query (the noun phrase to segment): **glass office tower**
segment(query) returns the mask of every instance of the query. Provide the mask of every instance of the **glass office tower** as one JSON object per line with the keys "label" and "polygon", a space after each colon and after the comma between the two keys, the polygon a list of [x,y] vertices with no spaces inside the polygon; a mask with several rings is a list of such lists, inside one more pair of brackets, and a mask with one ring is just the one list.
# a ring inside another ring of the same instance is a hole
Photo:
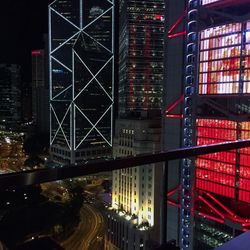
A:
{"label": "glass office tower", "polygon": [[119,68],[119,117],[129,116],[132,113],[139,113],[143,111],[160,110],[162,105],[162,98],[163,64],[163,59],[164,27],[163,23],[164,17],[164,2],[161,0],[156,1],[149,1],[145,2],[141,1],[120,1],[120,15]]}
{"label": "glass office tower", "polygon": [[95,159],[99,157],[106,157],[110,155],[112,143],[112,128],[113,112],[114,86],[113,75],[114,63],[113,24],[114,8],[113,1],[103,0],[88,1],[78,0],[56,0],[49,7],[49,36],[50,64],[50,135],[51,151],[54,161],[64,164],[73,164],[81,162],[88,159]]}

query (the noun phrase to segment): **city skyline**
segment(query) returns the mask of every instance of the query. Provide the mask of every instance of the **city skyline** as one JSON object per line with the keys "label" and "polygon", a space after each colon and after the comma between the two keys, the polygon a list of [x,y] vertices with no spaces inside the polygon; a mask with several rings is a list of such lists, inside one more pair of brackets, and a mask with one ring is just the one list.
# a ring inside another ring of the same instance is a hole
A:
{"label": "city skyline", "polygon": [[250,21],[249,0],[163,0],[151,1],[129,0],[57,0],[35,4],[29,0],[19,1],[13,0],[3,5],[6,10],[1,17],[4,35],[0,47],[3,55],[0,60],[0,152],[0,188],[0,249],[2,242],[10,248],[48,238],[67,250],[93,249],[108,250],[165,250],[168,246],[180,250],[211,250],[222,245],[250,229],[250,146],[244,147],[250,143]]}

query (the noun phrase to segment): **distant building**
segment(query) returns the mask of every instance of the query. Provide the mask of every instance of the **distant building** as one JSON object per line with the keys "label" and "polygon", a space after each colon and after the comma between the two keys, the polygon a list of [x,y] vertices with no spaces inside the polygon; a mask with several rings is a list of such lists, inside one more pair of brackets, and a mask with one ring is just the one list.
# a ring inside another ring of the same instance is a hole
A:
{"label": "distant building", "polygon": [[0,101],[1,99],[0,106],[0,124],[5,125],[9,128],[15,128],[21,121],[21,89],[20,66],[13,64],[0,64]]}
{"label": "distant building", "polygon": [[39,132],[45,132],[49,133],[49,90],[47,81],[48,81],[46,72],[48,63],[47,64],[47,60],[48,60],[46,51],[42,49],[43,50],[35,50],[31,52],[32,60],[32,119],[35,126]]}
{"label": "distant building", "polygon": [[113,2],[108,0],[97,1],[69,0],[56,0],[49,7],[49,24],[50,82],[50,135],[51,153],[53,160],[63,164],[76,164],[91,159],[95,159],[101,157],[107,157],[111,156],[112,140],[113,106],[114,95],[113,80],[114,56],[113,33]]}

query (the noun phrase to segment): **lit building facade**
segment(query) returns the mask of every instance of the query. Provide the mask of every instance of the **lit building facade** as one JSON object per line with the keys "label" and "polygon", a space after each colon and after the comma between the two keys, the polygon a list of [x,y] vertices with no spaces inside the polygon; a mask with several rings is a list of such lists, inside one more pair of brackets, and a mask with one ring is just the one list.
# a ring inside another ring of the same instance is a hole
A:
{"label": "lit building facade", "polygon": [[[183,146],[188,147],[194,145],[203,145],[241,139],[249,139],[250,134],[249,109],[250,80],[249,69],[249,21],[246,14],[250,11],[246,8],[249,1],[194,1],[189,1],[187,13],[187,31],[185,77],[183,123]],[[183,159],[182,164],[180,194],[181,192],[180,209],[181,226],[180,231],[180,243],[181,249],[204,249],[209,250],[221,245],[226,241],[249,229],[250,215],[249,171],[250,161],[249,148],[199,156],[195,159]],[[207,15],[198,15],[199,5]],[[240,16],[246,16],[237,23],[235,17]],[[212,9],[217,11],[208,12]],[[191,210],[195,211],[193,216]]]}
{"label": "lit building facade", "polygon": [[0,64],[0,85],[1,83],[0,96],[1,101],[0,110],[0,123],[8,128],[16,128],[21,122],[21,83],[20,70],[20,66],[13,64]]}
{"label": "lit building facade", "polygon": [[[215,96],[218,100],[215,104],[217,108],[211,108],[202,112],[196,120],[196,144],[201,145],[243,139],[249,139],[250,135],[250,124],[248,116],[249,112],[250,77],[249,70],[250,66],[249,61],[250,49],[250,21],[246,21],[229,23],[203,30],[200,33],[198,92],[201,98],[208,96]],[[196,162],[195,181],[195,187],[199,194],[199,204],[198,215],[200,215],[197,220],[203,220],[211,215],[210,220],[220,224],[224,224],[222,229],[218,230],[210,224],[202,223],[205,228],[200,228],[196,231],[204,232],[208,231],[205,235],[201,236],[195,244],[196,249],[202,246],[207,246],[208,249],[212,249],[244,231],[249,229],[249,225],[250,213],[246,213],[250,206],[249,174],[250,160],[249,147],[244,149],[235,150],[202,156],[197,158]],[[204,204],[210,205],[211,212],[210,213],[204,208]],[[228,107],[224,111],[220,110],[226,103]],[[215,229],[213,233],[209,234],[209,230],[212,230]],[[221,237],[217,237],[220,230]],[[208,113],[214,110],[213,115]],[[219,100],[224,97],[227,100]]]}
{"label": "lit building facade", "polygon": [[[120,1],[119,10],[119,71],[118,100],[118,114],[119,118],[116,121],[113,154],[116,157],[133,156],[138,154],[155,152],[160,150],[161,134],[161,122],[160,115],[162,104],[163,80],[164,36],[164,16],[165,8],[164,1]],[[113,172],[112,203],[112,212],[108,213],[108,240],[121,249],[147,249],[153,241],[159,245],[161,238],[160,224],[161,186],[161,177],[162,170],[161,165],[148,165],[142,168],[125,169]]]}
{"label": "lit building facade", "polygon": [[[168,39],[165,58],[165,82],[171,82],[175,84],[175,89],[170,84],[166,84],[164,91],[165,120],[163,124],[164,128],[164,143],[165,149],[209,144],[240,139],[249,139],[249,39],[248,0],[235,1],[225,0],[205,0],[177,1],[179,2],[169,0],[166,7],[171,9],[166,14],[166,22]],[[249,148],[200,156],[196,158],[183,159],[179,170],[180,163],[176,161],[169,163],[169,175],[177,178],[169,178],[168,183],[169,190],[167,194],[168,204],[168,231],[167,240],[175,239],[182,249],[201,249],[208,250],[213,249],[236,236],[249,228],[249,180],[248,169],[250,165]],[[182,47],[185,55],[184,62],[180,63],[181,59]],[[186,27],[182,26],[186,20]]]}
{"label": "lit building facade", "polygon": [[[121,249],[146,249],[146,242],[150,239],[160,243],[160,224],[161,184],[161,164],[153,164],[142,167],[137,167],[128,169],[113,171],[112,203],[112,207],[116,213],[111,213],[108,218],[109,228],[108,239]],[[116,128],[114,140],[114,157],[120,157],[133,156],[139,154],[154,152],[160,150],[161,126],[159,119],[151,120],[147,119],[118,119],[116,122]],[[117,229],[115,224],[120,225]],[[117,236],[117,242],[115,240]]]}
{"label": "lit building facade", "polygon": [[49,29],[50,79],[50,133],[51,153],[54,160],[65,164],[76,164],[85,160],[110,156],[112,144],[112,131],[113,109],[114,90],[113,71],[114,67],[113,22],[114,10],[113,1],[101,1],[65,0],[67,1],[57,0],[52,3],[49,7]]}
{"label": "lit building facade", "polygon": [[119,84],[118,88],[119,104],[119,117],[128,116],[132,113],[139,113],[143,111],[156,110],[160,110],[162,105],[163,60],[164,54],[163,56],[164,51],[163,47],[164,43],[164,1],[160,0],[156,1],[149,1],[145,2],[141,1],[128,1],[120,1],[119,11],[120,15],[119,48]]}

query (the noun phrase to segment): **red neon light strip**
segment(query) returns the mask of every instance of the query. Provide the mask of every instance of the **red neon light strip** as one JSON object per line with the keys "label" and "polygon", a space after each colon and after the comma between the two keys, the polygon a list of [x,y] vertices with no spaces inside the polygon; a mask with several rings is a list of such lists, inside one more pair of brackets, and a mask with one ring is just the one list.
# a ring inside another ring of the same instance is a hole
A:
{"label": "red neon light strip", "polygon": [[187,11],[185,10],[182,14],[171,27],[168,32],[168,35],[171,35],[172,32],[176,27],[182,20],[185,16]]}
{"label": "red neon light strip", "polygon": [[183,117],[183,115],[179,114],[167,114],[166,117],[169,118],[173,118],[182,119]]}
{"label": "red neon light strip", "polygon": [[225,215],[221,213],[205,199],[200,195],[197,197],[207,205],[215,212],[222,218],[224,219],[225,217]]}
{"label": "red neon light strip", "polygon": [[229,219],[234,222],[241,223],[243,227],[246,226],[250,226],[250,221],[249,219],[241,218],[230,210],[214,197],[210,194],[208,193],[204,193],[207,195],[215,202],[220,206],[230,215]]}
{"label": "red neon light strip", "polygon": [[216,203],[223,208],[226,212],[232,216],[235,216],[235,214],[229,209],[220,202],[214,197],[209,193],[205,192],[205,194],[209,197]]}
{"label": "red neon light strip", "polygon": [[32,55],[40,55],[41,53],[41,51],[32,51]]}
{"label": "red neon light strip", "polygon": [[250,226],[250,223],[242,223],[242,225],[243,227]]}
{"label": "red neon light strip", "polygon": [[180,97],[176,100],[175,100],[173,104],[171,105],[170,106],[165,112],[167,114],[168,113],[182,101],[183,101],[184,97],[184,95],[183,95]]}
{"label": "red neon light strip", "polygon": [[179,190],[179,187],[181,186],[177,186],[177,187],[169,191],[166,195],[168,198],[170,196],[178,190]]}
{"label": "red neon light strip", "polygon": [[173,202],[169,200],[167,200],[167,202],[168,204],[178,208],[180,208],[180,204]]}
{"label": "red neon light strip", "polygon": [[212,220],[223,224],[224,222],[224,220],[220,219],[210,215],[200,212],[198,212],[198,215],[205,217]]}
{"label": "red neon light strip", "polygon": [[168,38],[172,38],[184,35],[186,35],[186,31],[181,31],[183,32],[179,32],[168,35]]}

